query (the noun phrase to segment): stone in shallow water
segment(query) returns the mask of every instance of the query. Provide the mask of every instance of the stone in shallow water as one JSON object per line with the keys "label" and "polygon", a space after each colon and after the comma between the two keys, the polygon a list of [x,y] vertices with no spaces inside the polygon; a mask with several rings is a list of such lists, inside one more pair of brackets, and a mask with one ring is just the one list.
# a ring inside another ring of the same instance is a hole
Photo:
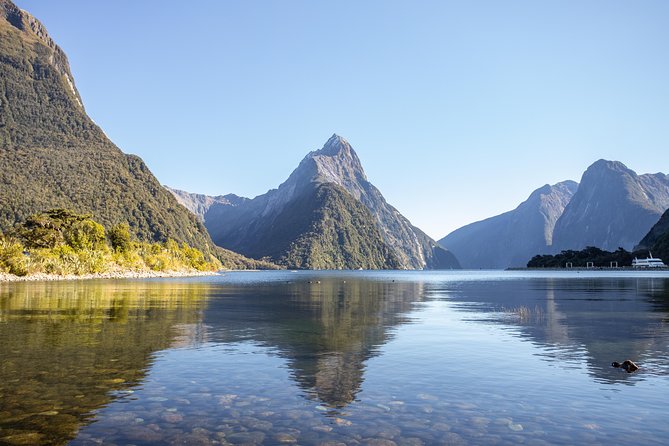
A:
{"label": "stone in shallow water", "polygon": [[144,442],[156,442],[164,440],[162,435],[153,430],[143,426],[131,426],[124,428],[123,432],[126,438],[133,441]]}
{"label": "stone in shallow water", "polygon": [[508,418],[497,418],[492,422],[497,425],[504,425],[506,426],[513,423],[512,419]]}
{"label": "stone in shallow water", "polygon": [[183,417],[181,414],[173,412],[167,412],[162,415],[162,419],[167,422],[170,423],[178,423],[182,421],[183,421]]}
{"label": "stone in shallow water", "polygon": [[439,431],[446,432],[451,430],[451,426],[445,423],[439,422],[432,425],[431,429],[435,431]]}
{"label": "stone in shallow water", "polygon": [[469,421],[471,425],[475,426],[476,427],[484,427],[490,424],[490,419],[483,417],[471,417]]}
{"label": "stone in shallow water", "polygon": [[178,434],[170,441],[169,445],[173,445],[204,446],[209,446],[213,444],[212,440],[205,436],[190,434]]}
{"label": "stone in shallow water", "polygon": [[401,430],[395,427],[386,424],[382,424],[377,421],[377,426],[374,427],[374,429],[369,429],[364,433],[366,433],[365,437],[372,438],[376,437],[388,439],[393,439],[397,436],[401,434]]}
{"label": "stone in shallow water", "polygon": [[244,426],[250,430],[267,431],[272,429],[273,425],[271,422],[262,420],[252,417],[245,417],[239,420]]}
{"label": "stone in shallow water", "polygon": [[36,445],[41,443],[44,436],[40,433],[34,432],[24,432],[22,433],[17,433],[3,437],[0,437],[0,442],[10,445]]}
{"label": "stone in shallow water", "polygon": [[348,420],[340,418],[335,418],[334,422],[339,426],[351,426],[352,424],[352,422]]}
{"label": "stone in shallow water", "polygon": [[333,429],[331,426],[323,425],[312,426],[312,430],[319,432],[328,433],[332,431]]}
{"label": "stone in shallow water", "polygon": [[467,443],[461,436],[457,434],[452,432],[447,432],[442,438],[442,440],[443,444],[460,446],[461,445],[466,445]]}
{"label": "stone in shallow water", "polygon": [[424,446],[425,444],[420,438],[414,437],[401,437],[396,440],[398,446]]}
{"label": "stone in shallow water", "polygon": [[292,444],[297,443],[297,439],[292,435],[288,433],[278,433],[273,436],[273,440],[277,442],[277,443],[286,444]]}
{"label": "stone in shallow water", "polygon": [[397,446],[397,442],[384,438],[368,438],[362,440],[362,444],[368,446]]}
{"label": "stone in shallow water", "polygon": [[253,431],[255,432],[240,432],[232,434],[226,436],[227,441],[234,444],[260,444],[264,442],[265,438],[265,434],[261,432]]}
{"label": "stone in shallow water", "polygon": [[220,396],[219,396],[218,400],[219,404],[223,405],[227,405],[231,404],[234,400],[238,398],[238,395],[234,394],[225,394]]}
{"label": "stone in shallow water", "polygon": [[478,407],[474,404],[468,403],[458,403],[454,405],[457,408],[464,410],[472,410],[477,408]]}
{"label": "stone in shallow water", "polygon": [[520,424],[516,423],[512,423],[508,425],[509,429],[516,432],[523,431],[523,426]]}

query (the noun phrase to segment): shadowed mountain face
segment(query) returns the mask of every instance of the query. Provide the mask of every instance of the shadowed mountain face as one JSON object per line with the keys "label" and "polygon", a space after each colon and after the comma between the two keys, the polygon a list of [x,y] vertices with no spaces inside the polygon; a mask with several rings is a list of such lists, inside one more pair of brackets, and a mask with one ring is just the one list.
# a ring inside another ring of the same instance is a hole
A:
{"label": "shadowed mountain face", "polygon": [[186,205],[201,215],[215,243],[254,258],[266,257],[293,268],[373,268],[437,269],[460,268],[455,257],[416,227],[385,201],[379,190],[368,181],[357,154],[343,138],[333,135],[321,150],[309,153],[285,182],[276,189],[250,200],[224,197],[210,198],[174,191],[175,195]]}
{"label": "shadowed mountain face", "polygon": [[669,210],[667,210],[660,219],[651,229],[646,236],[642,239],[637,247],[635,247],[635,250],[647,249],[651,251],[653,255],[662,259],[667,263],[669,260]]}
{"label": "shadowed mountain face", "polygon": [[213,245],[203,225],[185,209],[163,188],[139,157],[122,153],[87,115],[74,82],[65,53],[55,44],[39,21],[7,0],[0,0],[0,231],[7,230],[30,215],[53,208],[64,207],[80,213],[91,213],[106,227],[128,221],[132,231],[144,240],[162,240],[173,238],[204,250]]}
{"label": "shadowed mountain face", "polygon": [[621,247],[630,250],[645,236],[669,206],[669,177],[663,173],[638,175],[620,162],[614,161],[599,160],[589,167],[584,174],[578,189],[556,224],[553,236],[553,246],[555,252],[568,249],[581,249],[587,246],[594,246],[611,252]]}
{"label": "shadowed mountain face", "polygon": [[552,185],[546,185],[534,191],[525,202],[521,203],[516,209],[494,217],[467,225],[451,233],[438,242],[454,253],[464,268],[478,268],[493,269],[525,266],[530,258],[539,253],[550,252],[553,241],[553,230],[556,222],[576,191],[578,184],[572,181],[567,181]]}

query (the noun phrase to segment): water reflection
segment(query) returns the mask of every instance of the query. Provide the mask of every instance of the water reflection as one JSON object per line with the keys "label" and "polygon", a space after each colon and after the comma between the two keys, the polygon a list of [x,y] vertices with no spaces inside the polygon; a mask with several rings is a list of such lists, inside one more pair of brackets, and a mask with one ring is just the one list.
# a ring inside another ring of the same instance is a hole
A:
{"label": "water reflection", "polygon": [[252,287],[231,287],[217,290],[207,309],[204,320],[210,342],[232,343],[248,340],[273,349],[286,360],[294,379],[310,398],[314,398],[332,408],[342,408],[354,400],[364,379],[365,362],[376,354],[379,347],[389,340],[396,325],[407,322],[406,315],[413,303],[423,299],[422,284],[351,280],[340,277],[311,282],[307,280],[287,281]]}
{"label": "water reflection", "polygon": [[[669,373],[669,359],[667,353],[669,310],[669,280],[653,278],[633,279],[626,278],[572,279],[543,278],[534,280],[487,282],[475,284],[461,283],[452,297],[460,309],[476,313],[479,319],[484,312],[490,320],[519,327],[518,334],[540,345],[539,354],[566,367],[577,367],[585,361],[589,375],[599,382],[633,384],[648,375],[660,375]],[[611,362],[632,359],[644,368],[634,375],[611,367]]]}
{"label": "water reflection", "polygon": [[[127,444],[425,444],[584,444],[633,441],[651,445],[667,438],[666,383],[667,360],[669,289],[665,280],[525,278],[417,273],[277,273],[239,273],[190,281],[120,282],[0,285],[0,444]],[[644,368],[631,376],[609,367],[611,360],[636,359]]]}
{"label": "water reflection", "polygon": [[154,352],[173,346],[175,341],[184,342],[191,327],[200,319],[208,284],[176,288],[173,284],[130,282],[88,282],[0,284],[0,423],[0,444],[63,444],[74,437],[82,424],[92,420],[97,410],[141,384],[151,364]]}

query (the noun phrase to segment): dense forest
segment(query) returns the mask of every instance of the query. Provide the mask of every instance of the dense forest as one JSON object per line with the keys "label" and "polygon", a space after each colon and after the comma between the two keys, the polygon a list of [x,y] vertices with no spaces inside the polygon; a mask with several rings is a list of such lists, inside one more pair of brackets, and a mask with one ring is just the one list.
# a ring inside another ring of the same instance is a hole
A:
{"label": "dense forest", "polygon": [[581,251],[571,250],[565,250],[558,254],[554,255],[536,255],[527,264],[527,268],[565,268],[567,264],[571,264],[571,267],[587,267],[591,261],[593,267],[610,267],[612,262],[616,262],[618,267],[631,267],[634,257],[644,258],[648,255],[648,251],[640,251],[630,252],[620,248],[613,252],[605,251],[595,247],[587,247]]}
{"label": "dense forest", "polygon": [[99,223],[92,219],[90,215],[82,215],[63,209],[56,209],[44,213],[31,216],[22,224],[5,234],[0,234],[0,272],[23,276],[39,273],[62,275],[77,275],[124,271],[214,271],[222,268],[222,263],[215,258],[206,259],[202,251],[171,239],[164,242],[142,242],[133,240],[127,223],[118,224],[108,231]]}

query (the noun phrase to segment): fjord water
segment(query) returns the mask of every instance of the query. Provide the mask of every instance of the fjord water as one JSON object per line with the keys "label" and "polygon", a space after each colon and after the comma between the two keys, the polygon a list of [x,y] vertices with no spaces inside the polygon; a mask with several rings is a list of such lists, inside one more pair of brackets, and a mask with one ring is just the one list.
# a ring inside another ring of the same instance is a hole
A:
{"label": "fjord water", "polygon": [[[459,444],[568,444],[626,442],[664,445],[669,439],[669,280],[666,273],[393,272],[237,272],[209,278],[132,281],[96,281],[0,284],[0,444],[144,445],[149,444],[359,444],[382,445]],[[634,359],[642,368],[631,375],[610,366],[612,360]]]}

